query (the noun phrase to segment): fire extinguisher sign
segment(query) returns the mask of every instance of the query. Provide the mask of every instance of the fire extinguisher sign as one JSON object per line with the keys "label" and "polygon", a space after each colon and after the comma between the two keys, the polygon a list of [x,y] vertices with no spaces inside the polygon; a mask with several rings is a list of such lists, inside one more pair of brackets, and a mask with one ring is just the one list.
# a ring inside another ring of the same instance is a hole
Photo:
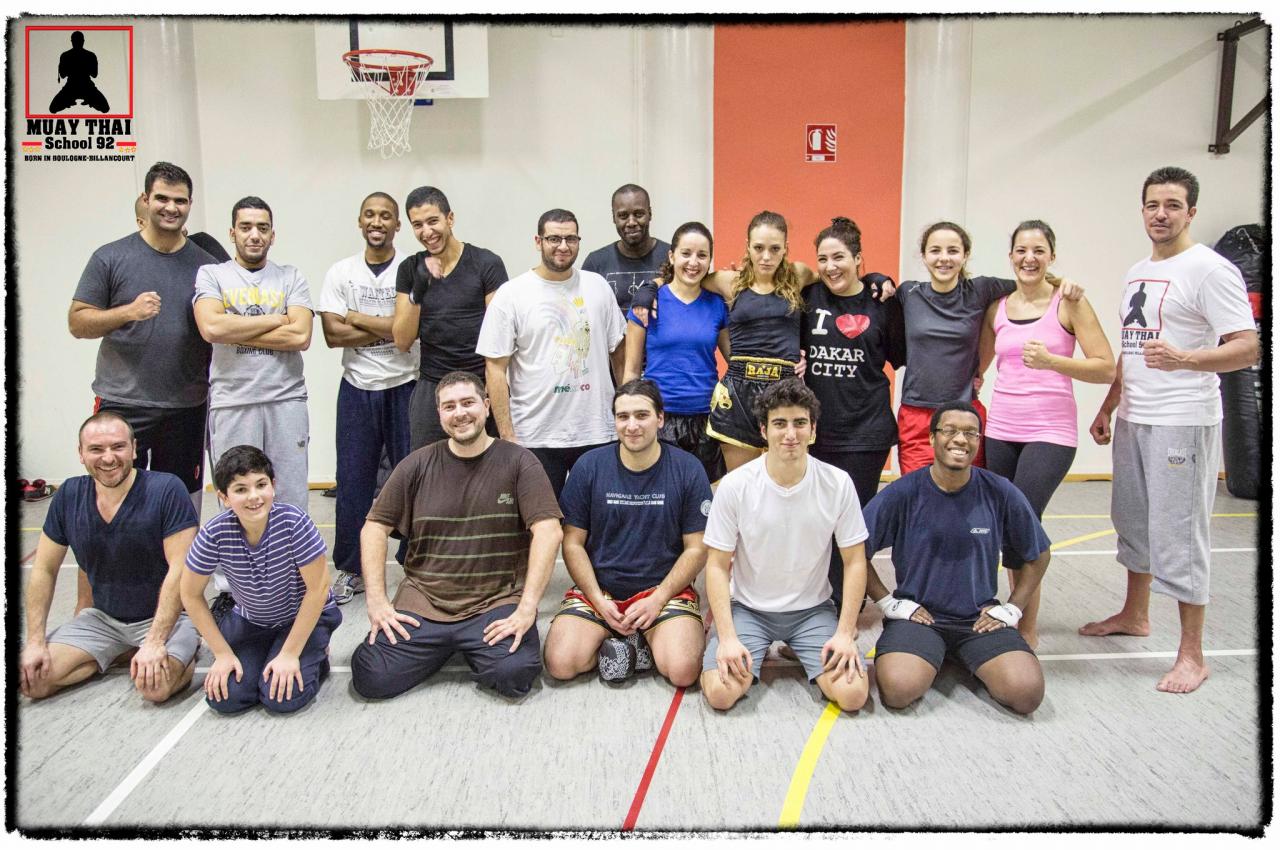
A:
{"label": "fire extinguisher sign", "polygon": [[806,124],[805,162],[836,162],[836,150],[837,128],[835,124]]}

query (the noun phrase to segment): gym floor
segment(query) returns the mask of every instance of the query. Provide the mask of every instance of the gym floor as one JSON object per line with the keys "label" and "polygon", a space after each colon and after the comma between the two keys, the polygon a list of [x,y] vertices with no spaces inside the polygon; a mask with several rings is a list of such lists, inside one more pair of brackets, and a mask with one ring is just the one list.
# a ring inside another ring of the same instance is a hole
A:
{"label": "gym floor", "polygon": [[[568,684],[544,679],[518,704],[476,687],[459,657],[429,682],[390,702],[366,702],[351,691],[349,657],[368,629],[363,595],[341,609],[345,620],[332,639],[333,672],[313,704],[294,716],[275,717],[258,708],[229,719],[209,712],[198,687],[211,656],[202,647],[193,686],[162,706],[142,702],[122,667],[37,704],[22,698],[9,733],[17,744],[11,784],[18,829],[171,829],[191,827],[351,829],[652,830],[1142,828],[1240,832],[1259,829],[1264,811],[1259,717],[1270,718],[1261,704],[1258,611],[1257,504],[1231,497],[1220,482],[1212,528],[1214,598],[1208,609],[1204,643],[1213,674],[1195,694],[1159,694],[1153,686],[1170,664],[1179,639],[1176,603],[1154,595],[1150,637],[1080,638],[1076,627],[1119,610],[1125,573],[1115,561],[1107,482],[1068,482],[1060,488],[1044,519],[1056,552],[1044,583],[1039,652],[1046,678],[1046,701],[1031,718],[1020,717],[995,704],[975,679],[948,662],[927,696],[906,711],[886,710],[876,695],[854,716],[827,705],[794,662],[772,657],[746,699],[725,715],[708,708],[695,687],[682,695],[652,672],[613,687],[588,674]],[[68,620],[75,600],[75,570],[70,560],[60,572],[49,623]],[[540,605],[539,630],[543,636],[569,580],[561,562]],[[22,505],[22,553],[33,552],[48,502]],[[334,501],[311,491],[311,515],[332,546]],[[881,629],[880,613],[869,604],[860,619],[860,647],[869,653]],[[203,519],[217,512],[216,498],[205,493]],[[875,564],[889,581],[892,567],[883,552]],[[392,563],[389,585],[401,576]]]}

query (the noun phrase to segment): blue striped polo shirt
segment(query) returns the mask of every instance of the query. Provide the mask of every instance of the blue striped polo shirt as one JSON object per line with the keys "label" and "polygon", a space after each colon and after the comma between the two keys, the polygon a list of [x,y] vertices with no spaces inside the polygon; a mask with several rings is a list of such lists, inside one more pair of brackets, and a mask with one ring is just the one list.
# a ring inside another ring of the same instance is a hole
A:
{"label": "blue striped polo shirt", "polygon": [[[257,546],[249,546],[240,522],[230,508],[211,519],[198,533],[187,555],[187,567],[197,574],[210,575],[220,565],[228,581],[238,614],[256,625],[272,628],[288,622],[296,617],[306,590],[299,568],[326,554],[326,547],[314,524],[306,513],[292,505],[276,502],[270,510],[266,528]],[[336,605],[328,591],[325,608]]]}

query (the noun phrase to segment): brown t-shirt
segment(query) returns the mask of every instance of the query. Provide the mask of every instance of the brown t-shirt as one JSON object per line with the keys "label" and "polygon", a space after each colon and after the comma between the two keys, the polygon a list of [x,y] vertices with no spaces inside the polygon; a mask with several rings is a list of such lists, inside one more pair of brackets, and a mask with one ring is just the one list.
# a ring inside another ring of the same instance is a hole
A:
{"label": "brown t-shirt", "polygon": [[526,576],[531,535],[528,529],[535,521],[563,517],[544,469],[531,451],[511,442],[496,440],[481,456],[460,459],[450,451],[446,439],[414,451],[394,469],[366,518],[395,528],[409,540],[404,577],[393,600],[393,607],[436,621],[455,622],[519,600]]}

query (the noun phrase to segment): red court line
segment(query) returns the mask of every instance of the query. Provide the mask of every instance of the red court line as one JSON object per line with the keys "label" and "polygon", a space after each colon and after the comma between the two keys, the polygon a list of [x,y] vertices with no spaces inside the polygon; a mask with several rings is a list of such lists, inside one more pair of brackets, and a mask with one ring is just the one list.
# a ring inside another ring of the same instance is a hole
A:
{"label": "red court line", "polygon": [[657,739],[622,827],[622,831],[629,831],[633,830],[647,793],[649,786],[685,692],[685,687],[679,687],[676,691]]}
{"label": "red court line", "polygon": [[33,548],[30,552],[21,559],[20,565],[24,565],[33,557],[37,550]]}

